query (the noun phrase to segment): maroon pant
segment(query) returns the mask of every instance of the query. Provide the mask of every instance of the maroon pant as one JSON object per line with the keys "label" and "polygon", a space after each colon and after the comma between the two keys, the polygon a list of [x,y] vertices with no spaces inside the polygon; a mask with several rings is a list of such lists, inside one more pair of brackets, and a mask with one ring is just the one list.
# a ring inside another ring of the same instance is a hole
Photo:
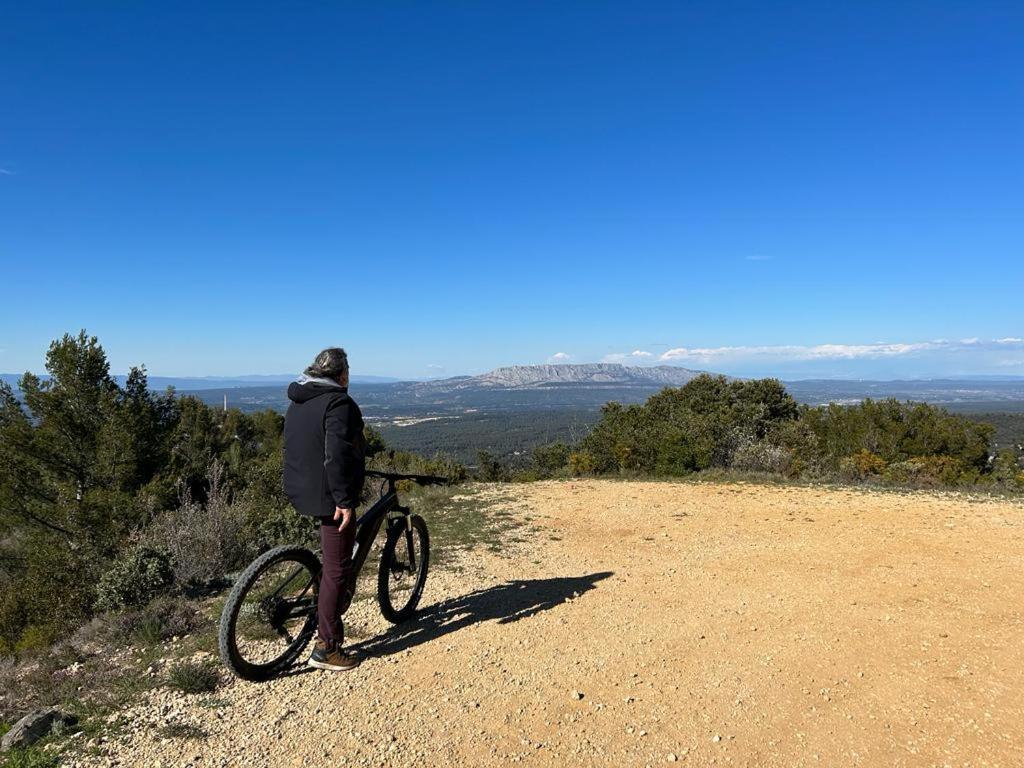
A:
{"label": "maroon pant", "polygon": [[344,531],[338,532],[339,522],[330,517],[322,517],[320,521],[320,538],[322,553],[322,570],[319,589],[318,604],[318,637],[330,646],[342,647],[344,632],[341,616],[349,607],[352,596],[347,584],[352,568],[352,559],[356,527],[354,517]]}

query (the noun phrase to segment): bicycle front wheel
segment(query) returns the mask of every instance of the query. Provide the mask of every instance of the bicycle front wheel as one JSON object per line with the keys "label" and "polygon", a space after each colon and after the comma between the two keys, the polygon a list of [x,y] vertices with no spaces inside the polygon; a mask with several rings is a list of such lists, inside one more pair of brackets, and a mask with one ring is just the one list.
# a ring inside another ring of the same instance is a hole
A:
{"label": "bicycle front wheel", "polygon": [[382,554],[378,575],[378,600],[383,616],[392,623],[398,623],[411,617],[415,612],[424,588],[429,564],[429,536],[425,521],[419,515],[413,515],[403,521],[399,521],[390,527]]}
{"label": "bicycle front wheel", "polygon": [[284,671],[300,654],[315,632],[317,621],[317,600],[321,564],[314,553],[302,547],[282,546],[268,551],[251,563],[239,577],[229,595],[222,612],[218,637],[220,654],[225,665],[240,678],[254,681],[266,680]]}

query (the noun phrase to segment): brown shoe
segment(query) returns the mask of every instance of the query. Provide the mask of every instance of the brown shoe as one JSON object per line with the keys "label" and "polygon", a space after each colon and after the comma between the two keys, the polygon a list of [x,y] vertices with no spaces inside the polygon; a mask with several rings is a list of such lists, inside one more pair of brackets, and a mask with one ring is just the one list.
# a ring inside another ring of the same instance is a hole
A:
{"label": "brown shoe", "polygon": [[307,663],[310,667],[332,671],[345,671],[353,669],[359,665],[360,659],[354,655],[346,653],[338,647],[332,647],[318,638],[315,647]]}

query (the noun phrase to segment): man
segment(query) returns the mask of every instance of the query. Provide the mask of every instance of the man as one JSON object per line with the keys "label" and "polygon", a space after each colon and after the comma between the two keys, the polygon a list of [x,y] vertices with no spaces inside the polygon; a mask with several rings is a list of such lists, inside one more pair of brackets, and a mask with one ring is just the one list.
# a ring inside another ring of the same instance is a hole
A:
{"label": "man", "polygon": [[365,474],[365,443],[361,410],[348,394],[349,368],[346,352],[339,347],[322,350],[300,378],[289,385],[288,396],[291,402],[286,415],[284,433],[284,490],[297,512],[318,520],[323,563],[318,600],[318,639],[307,664],[316,668],[337,671],[353,669],[359,662],[356,657],[342,650],[344,636],[341,616],[349,606],[351,595],[346,586],[351,569],[356,526],[354,512],[359,502]]}

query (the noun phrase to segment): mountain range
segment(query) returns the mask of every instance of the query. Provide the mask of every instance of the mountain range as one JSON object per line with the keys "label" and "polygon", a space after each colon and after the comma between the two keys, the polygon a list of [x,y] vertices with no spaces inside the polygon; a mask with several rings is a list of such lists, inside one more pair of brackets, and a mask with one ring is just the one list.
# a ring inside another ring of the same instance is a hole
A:
{"label": "mountain range", "polygon": [[464,376],[420,382],[404,383],[419,392],[447,392],[463,389],[514,389],[570,386],[607,387],[635,386],[648,387],[682,386],[703,372],[675,366],[633,367],[618,364],[596,363],[592,364],[574,364],[518,366],[501,367],[477,376]]}
{"label": "mountain range", "polygon": [[[147,376],[149,388],[155,391],[162,391],[170,387],[180,391],[196,391],[233,388],[264,387],[286,385],[297,377],[293,374],[259,374],[255,375],[223,376]],[[367,375],[352,375],[352,383],[369,384],[394,383],[401,380],[394,377]],[[0,373],[0,380],[16,388],[22,374]],[[123,385],[127,377],[118,373],[113,377],[118,383]],[[39,378],[46,379],[47,375],[43,374]]]}
{"label": "mountain range", "polygon": [[[352,391],[369,418],[414,418],[453,413],[572,409],[595,409],[612,400],[627,403],[640,402],[666,386],[682,386],[704,372],[670,365],[645,367],[606,363],[501,367],[480,375],[420,381],[401,381],[371,376],[352,376]],[[986,377],[893,381],[875,381],[820,379],[784,382],[797,401],[812,404],[856,402],[866,397],[926,401],[959,410],[1024,411],[1024,377]],[[150,377],[150,384],[155,391],[174,385],[179,394],[192,394],[209,403],[221,405],[226,397],[228,405],[248,410],[271,408],[282,410],[287,407],[286,385],[294,376],[200,377]],[[18,375],[0,374],[0,378],[16,387]]]}

